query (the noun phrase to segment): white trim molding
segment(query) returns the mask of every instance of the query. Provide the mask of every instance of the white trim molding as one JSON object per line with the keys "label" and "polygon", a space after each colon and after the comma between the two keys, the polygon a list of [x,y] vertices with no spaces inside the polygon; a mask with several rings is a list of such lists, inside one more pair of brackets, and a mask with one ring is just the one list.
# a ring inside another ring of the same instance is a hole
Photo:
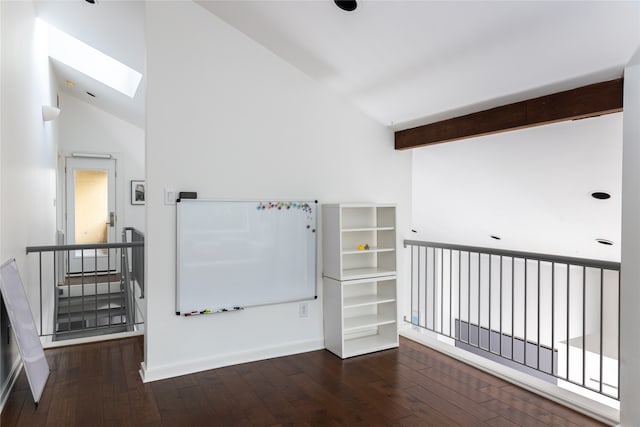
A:
{"label": "white trim molding", "polygon": [[140,376],[145,383],[213,369],[272,358],[285,356],[324,349],[324,339],[311,340],[289,343],[284,345],[254,349],[243,352],[222,354],[214,357],[198,359],[185,362],[161,366],[150,369],[145,362],[141,362]]}

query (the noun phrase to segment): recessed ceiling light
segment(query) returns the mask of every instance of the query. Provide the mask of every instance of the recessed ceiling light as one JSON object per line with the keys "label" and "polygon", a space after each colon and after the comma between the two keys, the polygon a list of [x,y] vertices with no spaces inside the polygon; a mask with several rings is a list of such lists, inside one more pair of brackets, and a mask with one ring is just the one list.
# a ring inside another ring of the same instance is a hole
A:
{"label": "recessed ceiling light", "polygon": [[90,96],[95,98],[96,96],[96,95],[90,92],[86,91],[86,94]]}
{"label": "recessed ceiling light", "polygon": [[598,238],[600,239],[596,239],[597,242],[603,245],[609,246],[614,245],[614,242],[610,241],[611,240],[604,239]]}
{"label": "recessed ceiling light", "polygon": [[494,235],[490,235],[491,238],[497,240],[501,240],[501,237]]}
{"label": "recessed ceiling light", "polygon": [[356,9],[357,7],[357,2],[354,0],[334,0],[335,4],[341,9],[350,12]]}
{"label": "recessed ceiling light", "polygon": [[591,195],[594,198],[600,200],[605,200],[610,198],[611,196],[610,194],[606,192],[596,191],[597,192],[592,192]]}
{"label": "recessed ceiling light", "polygon": [[70,88],[75,86],[75,83],[73,81],[67,80],[66,79],[65,83],[67,87],[71,87]]}

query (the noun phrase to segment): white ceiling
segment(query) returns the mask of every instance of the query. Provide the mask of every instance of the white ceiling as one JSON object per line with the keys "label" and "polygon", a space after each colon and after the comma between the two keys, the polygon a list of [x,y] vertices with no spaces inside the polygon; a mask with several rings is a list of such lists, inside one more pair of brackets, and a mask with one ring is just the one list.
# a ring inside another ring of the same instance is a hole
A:
{"label": "white ceiling", "polygon": [[[412,238],[426,240],[613,261],[620,261],[622,175],[622,112],[583,120],[570,121],[420,148],[413,150],[413,227],[417,232]],[[611,199],[597,200],[589,195],[595,191],[609,192]],[[605,246],[596,242],[599,237],[614,242],[614,246]],[[500,236],[502,241],[492,240],[491,235]]]}
{"label": "white ceiling", "polygon": [[640,44],[640,2],[588,1],[360,1],[357,9],[350,13],[338,9],[331,0],[317,1],[216,1],[199,0],[198,3],[325,86],[345,97],[382,124],[400,129],[477,109],[500,105],[621,76],[623,68]]}
{"label": "white ceiling", "polygon": [[[144,33],[145,7],[143,1],[127,1],[105,0],[99,1],[97,5],[92,5],[84,1],[65,1],[39,0],[36,3],[36,12],[39,18],[143,74],[141,83],[133,99],[55,60],[51,60],[52,65],[60,90],[140,127],[144,127],[144,109],[146,80],[145,75],[145,42]],[[66,85],[67,79],[75,84],[72,88]],[[95,97],[91,97],[86,92],[94,93]]]}
{"label": "white ceiling", "polygon": [[[622,76],[623,67],[640,44],[640,1],[385,1],[361,0],[357,9],[350,13],[338,9],[331,0],[267,1],[216,1],[200,0],[199,4],[323,85],[344,97],[382,124],[401,129],[477,110]],[[83,1],[36,0],[36,6],[39,17],[145,75],[144,1],[99,0],[96,6]],[[133,100],[60,64],[54,65],[60,89],[142,127],[144,123],[144,105],[145,77]],[[75,88],[66,87],[65,80],[76,82]],[[97,98],[90,98],[85,91],[93,92]]]}

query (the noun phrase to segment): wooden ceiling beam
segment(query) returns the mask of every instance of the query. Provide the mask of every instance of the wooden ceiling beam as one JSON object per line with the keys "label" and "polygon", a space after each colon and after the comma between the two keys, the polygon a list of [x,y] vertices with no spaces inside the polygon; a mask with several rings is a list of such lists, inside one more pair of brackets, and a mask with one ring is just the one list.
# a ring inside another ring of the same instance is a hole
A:
{"label": "wooden ceiling beam", "polygon": [[623,78],[614,80],[598,83],[498,107],[421,126],[395,132],[395,149],[402,150],[453,141],[569,120],[580,119],[623,111]]}

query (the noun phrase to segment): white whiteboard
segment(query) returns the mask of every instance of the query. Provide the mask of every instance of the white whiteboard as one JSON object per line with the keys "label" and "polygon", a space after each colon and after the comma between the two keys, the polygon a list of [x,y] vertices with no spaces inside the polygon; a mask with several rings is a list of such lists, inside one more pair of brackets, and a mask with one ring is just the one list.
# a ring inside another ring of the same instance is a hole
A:
{"label": "white whiteboard", "polygon": [[317,202],[303,201],[222,201],[183,199],[177,202],[177,267],[176,314],[220,310],[312,299],[316,297],[316,280]]}
{"label": "white whiteboard", "polygon": [[14,259],[10,259],[0,267],[0,289],[9,317],[26,373],[35,404],[39,402],[49,374],[49,366],[44,354],[43,348],[37,332],[36,327],[22,282]]}

